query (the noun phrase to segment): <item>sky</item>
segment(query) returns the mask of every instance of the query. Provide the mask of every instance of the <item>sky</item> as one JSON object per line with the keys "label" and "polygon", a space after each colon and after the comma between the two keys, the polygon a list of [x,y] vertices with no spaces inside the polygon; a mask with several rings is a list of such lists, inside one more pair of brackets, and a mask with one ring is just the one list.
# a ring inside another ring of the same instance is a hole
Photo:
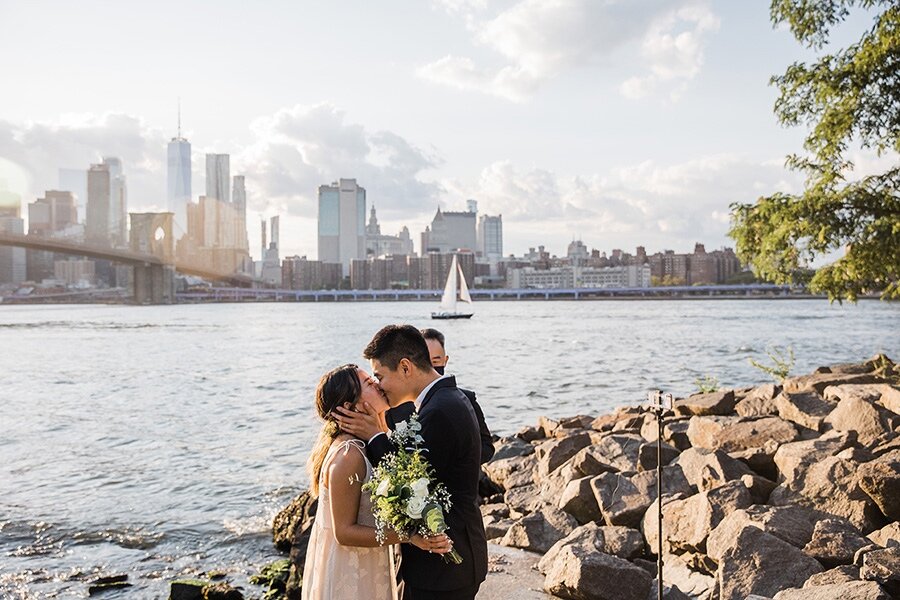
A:
{"label": "sky", "polygon": [[[58,187],[58,168],[85,169],[102,156],[120,156],[128,179],[129,211],[166,210],[166,144],[176,133],[179,98],[184,136],[193,144],[193,197],[204,194],[205,152],[230,153],[232,175],[246,175],[251,253],[259,259],[259,218],[281,215],[281,255],[316,256],[316,188],[341,178],[356,178],[376,208],[383,233],[394,234],[407,225],[416,244],[437,210],[464,210],[466,199],[477,199],[480,214],[503,215],[504,253],[520,255],[539,244],[562,256],[569,242],[580,238],[589,248],[689,252],[697,241],[711,249],[729,246],[729,205],[777,192],[802,190],[802,177],[783,168],[785,155],[801,151],[806,130],[779,126],[772,110],[778,92],[768,82],[793,62],[813,57],[783,28],[772,28],[767,2],[714,0],[447,0],[197,2],[0,1],[0,180],[27,203]],[[834,33],[835,44],[844,45],[872,24],[871,14],[856,13]],[[852,155],[859,171],[877,170],[897,156]]]}

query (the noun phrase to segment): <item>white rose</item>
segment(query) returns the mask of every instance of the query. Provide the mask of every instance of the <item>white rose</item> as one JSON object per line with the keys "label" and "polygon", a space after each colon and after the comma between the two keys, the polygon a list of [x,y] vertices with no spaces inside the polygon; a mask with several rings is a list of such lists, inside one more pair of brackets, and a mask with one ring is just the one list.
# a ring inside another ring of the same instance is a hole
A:
{"label": "white rose", "polygon": [[387,496],[390,488],[390,482],[388,478],[385,478],[381,480],[376,489],[376,494],[380,496]]}
{"label": "white rose", "polygon": [[426,502],[425,498],[413,496],[407,503],[406,513],[410,518],[419,519],[422,517],[422,512],[426,506]]}
{"label": "white rose", "polygon": [[402,422],[396,424],[395,429],[396,433],[402,435],[406,433],[408,425],[406,421],[400,421]]}
{"label": "white rose", "polygon": [[414,496],[418,497],[423,498],[428,495],[428,490],[429,480],[426,478],[420,478],[411,484],[411,488],[413,492]]}

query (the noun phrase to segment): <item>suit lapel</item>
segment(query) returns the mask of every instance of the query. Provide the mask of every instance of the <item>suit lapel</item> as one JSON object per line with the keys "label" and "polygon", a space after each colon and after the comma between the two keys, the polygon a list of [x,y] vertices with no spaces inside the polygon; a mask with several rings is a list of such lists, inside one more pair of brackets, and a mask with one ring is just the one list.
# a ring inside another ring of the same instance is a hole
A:
{"label": "suit lapel", "polygon": [[455,376],[450,376],[445,378],[438,380],[431,388],[423,399],[418,408],[420,413],[438,390],[453,387],[451,388],[456,388],[456,383]]}

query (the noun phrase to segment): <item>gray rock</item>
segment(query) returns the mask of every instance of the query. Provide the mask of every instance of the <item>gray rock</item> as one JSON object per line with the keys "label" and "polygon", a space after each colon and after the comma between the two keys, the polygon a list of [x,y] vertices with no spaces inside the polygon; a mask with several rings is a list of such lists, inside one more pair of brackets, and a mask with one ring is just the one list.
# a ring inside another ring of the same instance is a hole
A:
{"label": "gray rock", "polygon": [[509,508],[506,504],[500,503],[495,503],[493,504],[486,504],[479,507],[483,517],[491,516],[503,518],[508,517],[509,513]]}
{"label": "gray rock", "polygon": [[[684,499],[663,503],[663,516],[664,538],[663,551],[669,553],[682,553],[686,551],[705,552],[708,534],[727,516],[737,510],[747,508],[753,504],[748,490],[740,481],[732,481],[714,489],[694,495]],[[655,500],[645,513],[642,525],[642,530],[649,547],[654,551],[658,548],[659,536],[658,525],[658,504]]]}
{"label": "gray rock", "polygon": [[868,535],[868,539],[878,545],[886,548],[889,547],[900,546],[900,523],[894,521],[883,528]]}
{"label": "gray rock", "polygon": [[768,479],[755,474],[742,475],[740,480],[749,491],[754,504],[767,504],[772,492],[778,486]]}
{"label": "gray rock", "polygon": [[782,506],[790,504],[797,504],[820,510],[849,520],[856,528],[866,534],[884,525],[883,518],[875,504],[859,485],[858,465],[835,457],[830,457],[811,465],[792,480],[779,485],[772,493],[769,500],[772,505]]}
{"label": "gray rock", "polygon": [[792,482],[807,470],[809,466],[822,460],[836,455],[856,442],[855,432],[829,432],[816,439],[810,440],[793,442],[781,445],[774,455],[774,461],[782,481]]}
{"label": "gray rock", "polygon": [[591,445],[582,449],[566,462],[564,466],[570,466],[583,477],[598,475],[605,472],[613,472],[618,471],[621,464],[617,461],[608,459],[603,453],[600,446]]}
{"label": "gray rock", "polygon": [[516,482],[520,485],[524,485],[533,479],[532,473],[536,465],[536,457],[532,454],[524,456],[516,456],[507,458],[497,459],[496,458],[485,464],[482,468],[486,475],[495,483],[503,487],[507,490],[517,486],[511,484],[510,480],[514,474],[527,474],[528,481],[520,482]]}
{"label": "gray rock", "polygon": [[889,596],[880,588],[878,584],[873,582],[854,581],[806,588],[785,590],[775,595],[774,600],[891,600]]}
{"label": "gray rock", "polygon": [[879,383],[879,378],[871,373],[855,374],[833,373],[818,373],[786,379],[783,383],[783,390],[792,393],[814,391],[822,395],[827,387],[855,383],[857,384],[874,383]]}
{"label": "gray rock", "polygon": [[775,464],[774,457],[780,446],[776,441],[767,441],[762,447],[758,447],[736,452],[729,453],[729,457],[739,460],[745,464],[755,473],[769,480],[774,481],[779,478],[777,466]]}
{"label": "gray rock", "polygon": [[822,431],[825,419],[837,405],[833,402],[827,401],[815,391],[795,393],[783,392],[774,401],[780,417],[812,430],[817,431]]}
{"label": "gray rock", "polygon": [[558,541],[563,538],[576,528],[578,524],[573,517],[554,507],[546,507],[539,511],[521,518],[512,525],[502,539],[501,544],[505,546],[516,547],[541,553],[545,553]]}
{"label": "gray rock", "polygon": [[554,544],[544,555],[538,564],[538,570],[545,575],[563,548],[577,546],[589,553],[593,552],[602,553],[625,559],[631,559],[640,556],[645,548],[643,538],[639,531],[625,527],[611,526],[601,526],[595,523],[589,523],[575,529],[568,535]]}
{"label": "gray rock", "polygon": [[827,387],[824,392],[826,399],[838,401],[850,398],[855,398],[872,403],[877,403],[896,414],[900,414],[900,388],[886,383],[877,384],[847,384]]}
{"label": "gray rock", "polygon": [[516,436],[527,442],[531,442],[543,439],[546,437],[543,432],[542,428],[533,426],[526,426],[516,433]]}
{"label": "gray rock", "polygon": [[744,600],[748,594],[757,594],[770,597],[782,590],[801,586],[810,576],[823,571],[822,565],[793,546],[752,526],[747,526],[741,531],[721,557],[718,575],[720,596],[721,600]]}
{"label": "gray rock", "polygon": [[760,505],[755,505],[748,508],[736,511],[728,515],[711,531],[707,541],[707,554],[714,560],[719,561],[724,553],[741,531],[748,526],[753,526],[802,550],[812,538],[817,522],[831,515],[801,506],[789,506],[779,507]]}
{"label": "gray rock", "polygon": [[647,572],[623,559],[600,553],[590,553],[575,547],[566,547],[559,554],[548,570],[544,586],[545,591],[557,597],[578,600],[646,600],[650,591],[652,578]]}
{"label": "gray rock", "polygon": [[483,521],[485,530],[486,539],[490,540],[501,539],[505,536],[516,520],[508,518],[493,516],[486,516]]}
{"label": "gray rock", "polygon": [[683,451],[691,447],[692,445],[688,432],[690,424],[690,419],[686,418],[680,419],[673,419],[666,422],[664,426],[663,435],[664,440],[680,450]]}
{"label": "gray rock", "polygon": [[532,484],[517,487],[509,490],[504,494],[504,503],[509,507],[510,511],[521,514],[528,514],[539,510],[545,505],[540,497],[539,489],[537,485]]}
{"label": "gray rock", "polygon": [[[663,591],[663,600],[692,600],[689,596],[680,590],[676,585],[666,584],[664,582]],[[651,583],[651,587],[648,595],[647,600],[657,600],[659,597],[659,591],[658,582],[655,578]]]}
{"label": "gray rock", "polygon": [[812,576],[803,585],[804,588],[819,586],[836,584],[859,580],[859,568],[853,565],[842,565]]}
{"label": "gray rock", "polygon": [[696,394],[684,399],[678,400],[674,406],[674,411],[677,416],[685,416],[730,415],[734,412],[735,406],[735,395],[733,390]]}
{"label": "gray rock", "polygon": [[859,484],[862,489],[875,503],[884,515],[893,520],[900,520],[900,450],[895,450],[867,463],[863,464],[859,469]]}
{"label": "gray rock", "polygon": [[602,515],[590,482],[592,477],[583,477],[569,482],[559,498],[558,507],[575,518],[581,524],[601,519]]}
{"label": "gray rock", "polygon": [[535,450],[538,461],[537,471],[540,475],[545,476],[551,473],[582,449],[591,444],[590,434],[581,432],[564,437],[544,442],[537,446]]}
{"label": "gray rock", "polygon": [[290,504],[279,512],[273,520],[273,541],[276,548],[283,553],[290,550],[295,540],[300,543],[304,533],[307,544],[317,509],[317,499],[311,495],[309,491],[304,491],[293,499]]}
{"label": "gray rock", "polygon": [[763,446],[768,440],[781,444],[797,440],[799,435],[795,427],[789,422],[777,417],[765,417],[757,419],[746,419],[739,417],[691,417],[687,434],[693,447],[720,449],[726,452],[735,452]]}
{"label": "gray rock", "polygon": [[642,444],[639,448],[638,459],[638,471],[643,471],[656,469],[659,461],[659,454],[663,457],[661,461],[663,466],[670,464],[673,460],[679,456],[680,452],[677,448],[667,443],[663,442],[660,449],[655,441]]}
{"label": "gray rock", "polygon": [[729,481],[739,480],[742,476],[753,473],[747,465],[731,457],[723,451],[700,448],[691,448],[682,452],[674,462],[681,467],[688,482],[699,490],[708,490]]}
{"label": "gray rock", "polygon": [[876,550],[864,555],[860,572],[860,576],[863,580],[874,581],[883,586],[888,593],[895,597],[900,595],[900,547],[894,547],[886,549]]}
{"label": "gray rock", "polygon": [[517,435],[498,439],[494,444],[495,452],[491,460],[492,462],[508,458],[526,456],[534,453],[534,446]]}
{"label": "gray rock", "polygon": [[670,555],[664,555],[664,581],[668,584],[675,586],[690,597],[699,600],[708,600],[715,585],[715,578],[709,575],[691,568],[690,564],[684,560],[682,556]]}
{"label": "gray rock", "polygon": [[[657,471],[646,471],[630,476],[619,474],[605,473],[591,479],[591,485],[605,522],[609,525],[622,525],[636,528],[656,495]],[[668,466],[663,468],[663,494],[687,493],[692,492],[680,466]]]}
{"label": "gray rock", "polygon": [[860,444],[867,445],[873,442],[883,435],[889,433],[893,430],[895,415],[880,406],[856,397],[847,397],[839,402],[836,407],[824,421],[838,431],[855,431]]}
{"label": "gray rock", "polygon": [[781,393],[781,386],[773,384],[766,384],[755,388],[735,405],[734,412],[738,415],[744,417],[767,416],[777,415],[778,411],[775,405],[774,400],[777,395]]}
{"label": "gray rock", "polygon": [[602,462],[621,472],[630,472],[637,471],[638,459],[640,447],[645,441],[638,433],[614,433],[602,436],[592,447]]}
{"label": "gray rock", "polygon": [[855,554],[858,550],[871,543],[868,539],[862,537],[856,529],[849,525],[846,521],[830,518],[817,522],[811,541],[803,549],[806,554],[816,559],[827,568],[843,565],[852,565]]}
{"label": "gray rock", "polygon": [[543,438],[551,438],[555,437],[556,432],[560,427],[559,421],[545,416],[540,416],[538,420],[538,427],[542,434]]}

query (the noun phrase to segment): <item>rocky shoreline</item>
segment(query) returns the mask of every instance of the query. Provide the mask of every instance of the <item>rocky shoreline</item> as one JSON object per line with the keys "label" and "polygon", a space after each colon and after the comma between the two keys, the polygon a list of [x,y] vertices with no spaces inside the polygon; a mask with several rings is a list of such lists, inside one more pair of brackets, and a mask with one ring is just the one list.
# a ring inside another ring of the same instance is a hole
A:
{"label": "rocky shoreline", "polygon": [[[671,600],[816,600],[832,598],[879,600],[900,596],[900,368],[883,355],[862,363],[821,367],[813,373],[751,388],[719,391],[679,399],[665,421],[662,444],[662,499],[665,597]],[[492,600],[505,597],[491,581],[509,569],[536,567],[545,592],[556,597],[589,600],[652,600],[656,596],[659,503],[656,496],[658,426],[654,415],[638,407],[621,407],[609,415],[547,418],[495,443],[496,455],[483,469],[481,488],[485,526],[491,542],[520,551],[500,553],[485,586]],[[276,517],[273,528],[276,546],[291,556],[283,565],[281,583],[288,599],[299,598],[302,568],[316,502],[303,493]],[[523,597],[515,588],[505,598]]]}

